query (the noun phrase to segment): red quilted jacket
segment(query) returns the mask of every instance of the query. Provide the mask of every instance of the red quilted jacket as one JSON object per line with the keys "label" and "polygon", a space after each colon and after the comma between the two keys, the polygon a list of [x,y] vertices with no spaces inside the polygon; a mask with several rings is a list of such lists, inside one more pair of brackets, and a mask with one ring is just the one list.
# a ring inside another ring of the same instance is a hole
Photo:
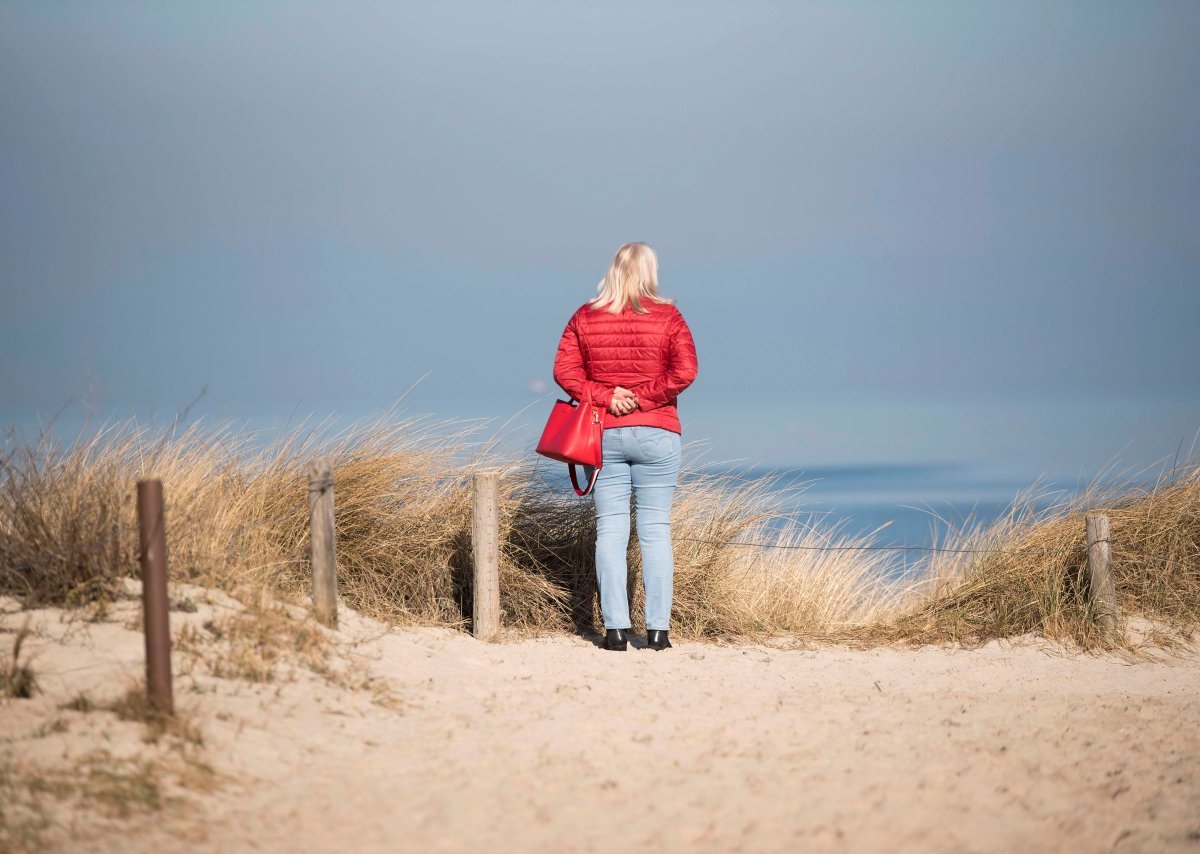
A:
{"label": "red quilted jacket", "polygon": [[606,415],[606,428],[637,425],[660,427],[682,434],[677,408],[677,396],[695,380],[698,368],[695,344],[683,316],[675,306],[646,300],[642,303],[649,313],[638,314],[628,305],[619,315],[585,304],[576,310],[567,324],[559,343],[554,366],[554,378],[557,384],[578,401],[589,388],[595,402],[607,408],[617,385],[629,389],[637,396],[639,406],[625,416]]}

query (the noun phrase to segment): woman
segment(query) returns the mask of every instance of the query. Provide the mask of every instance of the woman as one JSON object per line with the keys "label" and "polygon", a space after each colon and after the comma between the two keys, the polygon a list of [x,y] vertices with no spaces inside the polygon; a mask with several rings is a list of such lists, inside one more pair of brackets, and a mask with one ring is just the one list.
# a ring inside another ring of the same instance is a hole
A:
{"label": "woman", "polygon": [[668,635],[673,586],[673,555],[670,537],[670,510],[681,458],[681,427],[677,411],[677,396],[693,382],[697,373],[697,358],[691,332],[673,301],[658,294],[656,254],[644,243],[629,243],[619,249],[595,297],[574,312],[559,342],[554,369],[554,380],[577,401],[590,389],[594,402],[608,409],[603,437],[603,462],[593,492],[597,523],[595,559],[607,650],[625,651],[631,625],[626,588],[631,488],[636,503],[646,599],[647,647],[658,651],[671,647]]}

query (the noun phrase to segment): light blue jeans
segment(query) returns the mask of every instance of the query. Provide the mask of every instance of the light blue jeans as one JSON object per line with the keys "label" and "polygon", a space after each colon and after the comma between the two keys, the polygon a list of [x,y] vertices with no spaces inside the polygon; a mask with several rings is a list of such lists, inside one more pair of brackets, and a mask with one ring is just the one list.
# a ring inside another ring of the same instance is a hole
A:
{"label": "light blue jeans", "polygon": [[681,435],[672,431],[650,426],[628,426],[605,429],[603,435],[603,464],[593,492],[597,523],[596,565],[603,620],[606,629],[627,629],[631,627],[627,590],[627,550],[631,528],[630,517],[631,488],[636,505],[638,538],[641,552],[645,593],[645,625],[648,630],[668,630],[672,603],[674,564],[670,532],[671,505],[681,460]]}

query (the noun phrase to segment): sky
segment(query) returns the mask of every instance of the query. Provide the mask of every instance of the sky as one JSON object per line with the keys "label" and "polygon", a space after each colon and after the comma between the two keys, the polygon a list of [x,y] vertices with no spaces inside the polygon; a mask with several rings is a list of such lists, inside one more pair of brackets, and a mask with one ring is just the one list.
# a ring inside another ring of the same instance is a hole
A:
{"label": "sky", "polygon": [[198,412],[246,418],[315,410],[368,414],[407,392],[406,406],[442,416],[522,417],[535,430],[554,398],[552,355],[569,314],[591,296],[621,242],[646,240],[659,252],[662,292],[676,299],[697,340],[701,375],[680,400],[685,438],[710,442],[716,457],[798,463],[992,456],[1091,466],[1123,452],[1145,461],[1168,455],[1200,428],[1200,3],[1033,2],[107,3],[0,3],[0,416],[15,422],[68,405],[91,412],[176,412],[205,389]]}

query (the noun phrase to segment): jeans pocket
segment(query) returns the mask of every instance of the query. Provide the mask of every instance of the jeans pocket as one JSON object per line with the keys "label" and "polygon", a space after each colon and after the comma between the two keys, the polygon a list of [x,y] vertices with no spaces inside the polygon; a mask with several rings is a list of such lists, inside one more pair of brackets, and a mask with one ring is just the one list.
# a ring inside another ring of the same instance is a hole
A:
{"label": "jeans pocket", "polygon": [[647,428],[639,433],[638,440],[643,451],[650,460],[662,460],[671,457],[677,450],[678,434],[663,428]]}

